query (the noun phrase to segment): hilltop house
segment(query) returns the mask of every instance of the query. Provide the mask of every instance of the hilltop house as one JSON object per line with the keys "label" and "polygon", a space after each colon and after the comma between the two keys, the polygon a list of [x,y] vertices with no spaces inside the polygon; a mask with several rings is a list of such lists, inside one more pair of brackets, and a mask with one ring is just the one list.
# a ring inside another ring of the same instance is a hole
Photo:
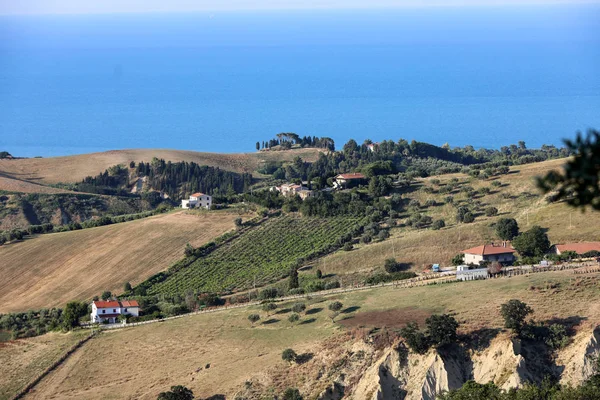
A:
{"label": "hilltop house", "polygon": [[284,196],[290,196],[299,195],[303,200],[310,197],[314,197],[314,192],[306,187],[302,185],[297,184],[293,184],[284,184],[280,186],[274,187],[271,188],[271,191],[276,191],[280,192]]}
{"label": "hilltop house", "polygon": [[358,185],[365,182],[366,178],[362,173],[348,173],[344,174],[340,174],[335,177],[334,186],[336,188],[345,188]]}
{"label": "hilltop house", "polygon": [[499,245],[491,244],[479,246],[461,251],[464,255],[464,264],[479,264],[484,261],[491,262],[497,261],[502,264],[509,264],[515,261],[514,253],[516,251],[509,246],[506,241]]}
{"label": "hilltop house", "polygon": [[368,149],[372,152],[373,152],[378,148],[379,144],[380,143],[376,142],[374,143],[370,143],[366,145]]}
{"label": "hilltop house", "polygon": [[116,323],[120,315],[139,316],[139,305],[137,301],[133,300],[123,301],[110,300],[106,301],[92,301],[91,323]]}
{"label": "hilltop house", "polygon": [[191,195],[188,200],[184,199],[183,198],[181,206],[185,209],[194,208],[204,207],[202,208],[210,209],[212,202],[212,197],[203,193],[198,192]]}
{"label": "hilltop house", "polygon": [[576,243],[558,244],[552,246],[549,253],[554,254],[560,255],[567,251],[571,251],[581,255],[592,251],[596,251],[600,252],[600,242],[584,242],[580,243]]}

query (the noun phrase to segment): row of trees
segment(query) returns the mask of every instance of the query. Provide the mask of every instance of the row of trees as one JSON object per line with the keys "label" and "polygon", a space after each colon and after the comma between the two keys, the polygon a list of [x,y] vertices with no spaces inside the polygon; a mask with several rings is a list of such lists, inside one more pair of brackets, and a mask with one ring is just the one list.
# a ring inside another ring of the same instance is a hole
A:
{"label": "row of trees", "polygon": [[335,144],[333,139],[327,137],[305,136],[301,137],[297,134],[293,133],[278,133],[276,138],[260,142],[256,141],[256,150],[266,149],[270,149],[276,146],[280,146],[285,149],[289,149],[294,145],[299,145],[302,147],[308,147],[321,148],[333,151],[335,150]]}

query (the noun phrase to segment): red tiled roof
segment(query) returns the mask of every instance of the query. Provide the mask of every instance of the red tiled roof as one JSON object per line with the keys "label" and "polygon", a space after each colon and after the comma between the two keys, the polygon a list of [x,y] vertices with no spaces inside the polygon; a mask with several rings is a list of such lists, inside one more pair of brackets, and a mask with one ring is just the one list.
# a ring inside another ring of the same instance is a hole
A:
{"label": "red tiled roof", "polygon": [[116,308],[120,307],[120,305],[118,301],[111,300],[109,301],[94,301],[94,305],[95,304],[97,308]]}
{"label": "red tiled roof", "polygon": [[200,197],[205,195],[204,193],[198,192],[193,194],[189,197]]}
{"label": "red tiled roof", "polygon": [[137,301],[135,300],[123,300],[125,301],[121,301],[122,307],[139,307],[139,305]]}
{"label": "red tiled roof", "polygon": [[483,245],[461,251],[462,253],[479,255],[485,256],[483,255],[492,255],[513,253],[516,251],[509,246],[511,245],[503,246],[499,246],[491,244],[492,245]]}
{"label": "red tiled roof", "polygon": [[555,246],[561,253],[567,251],[573,251],[579,254],[583,254],[587,252],[595,250],[600,252],[600,242],[584,242],[580,243],[574,243],[560,244]]}
{"label": "red tiled roof", "polygon": [[352,179],[365,179],[365,176],[361,173],[348,173],[344,174],[340,174],[335,178],[342,179],[347,179],[345,180]]}

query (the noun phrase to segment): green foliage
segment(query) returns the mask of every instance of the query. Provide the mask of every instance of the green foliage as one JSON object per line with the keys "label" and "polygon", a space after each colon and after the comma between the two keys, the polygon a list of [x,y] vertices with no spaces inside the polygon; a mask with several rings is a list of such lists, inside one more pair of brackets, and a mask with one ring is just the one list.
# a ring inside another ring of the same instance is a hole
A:
{"label": "green foliage", "polygon": [[62,309],[53,308],[51,309],[45,309],[34,311],[32,310],[27,312],[19,313],[0,314],[0,331],[10,332],[13,339],[30,337],[39,335],[62,328],[63,326]]}
{"label": "green foliage", "polygon": [[254,326],[254,324],[260,320],[260,316],[257,314],[251,314],[247,317],[250,322],[251,322],[252,326]]}
{"label": "green foliage", "polygon": [[195,260],[188,260],[173,268],[171,272],[149,278],[146,284],[148,294],[171,294],[182,293],[188,290],[197,290],[215,292],[227,290],[252,288],[254,284],[261,285],[285,277],[298,261],[306,262],[313,258],[327,254],[338,248],[341,244],[336,244],[337,238],[349,234],[350,238],[357,229],[358,219],[349,217],[318,218],[313,217],[284,216],[270,219],[222,245],[215,247]]}
{"label": "green foliage", "polygon": [[270,315],[270,313],[278,308],[277,304],[273,302],[268,302],[263,304],[262,309],[263,311],[267,312],[268,315]]}
{"label": "green foliage", "polygon": [[298,321],[299,321],[300,317],[297,313],[293,313],[288,317],[288,321],[293,324]]}
{"label": "green foliage", "polygon": [[494,383],[480,384],[471,380],[465,383],[461,388],[440,394],[437,398],[439,400],[497,400],[508,399],[503,393]]}
{"label": "green foliage", "polygon": [[287,349],[285,349],[282,353],[282,360],[286,361],[287,362],[294,362],[297,358],[297,354],[293,349],[289,348]]}
{"label": "green foliage", "polygon": [[527,231],[522,233],[512,240],[512,245],[523,257],[542,257],[550,248],[550,242],[547,235],[541,227],[537,226],[534,226]]}
{"label": "green foliage", "polygon": [[297,270],[296,266],[292,266],[290,269],[290,274],[288,280],[288,289],[294,289],[299,287],[298,271]]}
{"label": "green foliage", "polygon": [[464,254],[462,253],[460,253],[458,254],[452,258],[451,262],[453,266],[457,266],[465,264],[464,263]]}
{"label": "green foliage", "polygon": [[498,214],[498,210],[496,207],[490,206],[485,209],[485,215],[489,217],[495,216]]}
{"label": "green foliage", "polygon": [[415,322],[409,322],[405,327],[400,330],[400,334],[403,338],[408,347],[414,352],[418,354],[425,354],[428,350],[430,346],[429,340],[424,333],[419,330],[419,325]]}
{"label": "green foliage", "polygon": [[101,299],[105,301],[111,298],[112,297],[112,293],[109,291],[104,291],[101,296]]}
{"label": "green foliage", "polygon": [[394,273],[402,271],[407,269],[410,268],[410,264],[397,262],[394,258],[389,258],[385,260],[384,267],[385,271],[391,274]]}
{"label": "green foliage", "polygon": [[516,220],[512,218],[500,218],[496,224],[495,227],[496,234],[500,239],[510,241],[519,234],[519,228]]}
{"label": "green foliage", "polygon": [[562,173],[551,171],[544,177],[538,180],[538,186],[546,193],[553,191],[557,192],[552,197],[554,201],[561,200],[566,200],[569,205],[582,208],[588,206],[600,211],[600,132],[590,129],[585,137],[579,131],[574,141],[565,140],[566,147],[576,155],[567,162]]}
{"label": "green foliage", "polygon": [[401,271],[403,272],[385,273],[377,273],[372,275],[365,279],[364,283],[367,285],[375,285],[383,283],[396,281],[410,279],[417,277],[417,273],[410,271]]}
{"label": "green foliage", "polygon": [[295,303],[291,308],[293,312],[299,314],[305,311],[306,309],[306,304],[304,303]]}
{"label": "green foliage", "polygon": [[126,293],[131,291],[132,289],[132,284],[131,286],[130,282],[126,282],[123,289]]}
{"label": "green foliage", "polygon": [[300,393],[298,389],[294,388],[287,388],[283,394],[282,399],[283,400],[303,400],[303,398]]}
{"label": "green foliage", "polygon": [[69,330],[79,325],[79,319],[87,314],[88,308],[87,304],[81,302],[75,301],[67,303],[62,316],[62,325],[64,329]]}
{"label": "green foliage", "polygon": [[440,347],[456,342],[457,338],[457,330],[459,325],[453,316],[446,314],[440,315],[433,315],[426,319],[428,342],[435,346]]}
{"label": "green foliage", "polygon": [[517,335],[520,335],[522,330],[525,323],[525,318],[534,311],[533,309],[526,304],[517,299],[513,299],[501,305],[501,314],[505,322],[504,326],[509,329],[513,330]]}
{"label": "green foliage", "polygon": [[317,269],[315,275],[317,279],[321,279],[323,275],[321,270],[319,269]]}
{"label": "green foliage", "polygon": [[331,311],[330,316],[332,320],[332,322],[335,322],[335,318],[339,315],[340,312],[343,307],[342,303],[338,301],[334,301],[328,305],[328,309]]}
{"label": "green foliage", "polygon": [[172,386],[170,391],[166,392],[162,392],[158,395],[157,400],[194,400],[194,396],[193,391],[182,385],[178,385],[176,386]]}
{"label": "green foliage", "polygon": [[434,230],[438,230],[444,227],[445,227],[445,221],[442,219],[438,219],[440,220],[435,220],[432,224],[431,228]]}

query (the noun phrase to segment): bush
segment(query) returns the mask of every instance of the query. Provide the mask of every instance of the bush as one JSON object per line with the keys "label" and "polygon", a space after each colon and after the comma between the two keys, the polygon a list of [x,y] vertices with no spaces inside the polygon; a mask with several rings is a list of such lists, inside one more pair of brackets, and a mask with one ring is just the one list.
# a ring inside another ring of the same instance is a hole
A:
{"label": "bush", "polygon": [[519,234],[519,228],[516,220],[512,218],[502,218],[495,224],[495,230],[497,235],[500,239],[510,241]]}
{"label": "bush", "polygon": [[519,252],[519,254],[525,257],[541,257],[550,249],[550,242],[547,235],[541,227],[537,226],[534,226],[527,231],[522,233],[515,238],[512,243],[513,247]]}
{"label": "bush", "polygon": [[433,345],[440,347],[456,342],[457,338],[457,329],[459,325],[455,318],[447,314],[440,315],[433,315],[426,319],[428,340]]}
{"label": "bush", "polygon": [[278,308],[277,304],[273,302],[267,302],[262,305],[262,310],[266,312],[268,316],[269,316],[271,312]]}
{"label": "bush", "polygon": [[294,388],[287,388],[283,394],[282,399],[283,400],[303,400],[303,398],[300,393],[298,389]]}
{"label": "bush", "polygon": [[298,314],[297,313],[293,313],[288,317],[288,321],[293,324],[298,321],[299,321],[300,318]]}
{"label": "bush", "polygon": [[254,324],[260,320],[260,316],[257,314],[251,314],[248,317],[248,319],[251,323],[253,327],[254,325]]}
{"label": "bush", "polygon": [[495,207],[487,207],[485,210],[485,215],[489,217],[496,216],[498,213],[498,209]]}
{"label": "bush", "polygon": [[418,354],[425,354],[428,350],[430,345],[428,340],[424,333],[420,331],[417,322],[410,322],[405,327],[400,330],[400,335],[404,338],[405,342],[412,351]]}
{"label": "bush", "polygon": [[329,290],[339,288],[341,287],[340,281],[334,280],[326,283],[324,288],[325,290]]}
{"label": "bush", "polygon": [[526,304],[516,299],[512,299],[506,303],[501,305],[501,314],[504,319],[506,328],[513,330],[516,334],[520,335],[521,332],[525,323],[525,318],[534,311],[533,309]]}
{"label": "bush", "polygon": [[462,222],[465,223],[470,223],[474,222],[475,218],[473,214],[470,212],[466,212],[468,213],[464,214]]}
{"label": "bush", "polygon": [[279,296],[279,291],[275,288],[266,288],[262,290],[261,290],[258,297],[261,300],[273,299]]}
{"label": "bush", "polygon": [[289,348],[287,349],[285,349],[282,353],[282,359],[287,362],[294,362],[297,358],[297,354],[293,349]]}
{"label": "bush", "polygon": [[193,391],[184,386],[179,385],[177,386],[172,386],[170,391],[166,392],[162,392],[158,395],[157,400],[193,400],[194,396]]}
{"label": "bush", "polygon": [[288,295],[298,295],[306,293],[304,288],[296,288],[294,289],[288,290]]}
{"label": "bush", "polygon": [[445,221],[442,219],[438,220],[435,220],[431,226],[433,230],[438,230],[444,227],[445,227]]}
{"label": "bush", "polygon": [[321,279],[322,277],[322,271],[319,269],[317,269],[315,273],[317,279]]}
{"label": "bush", "polygon": [[306,309],[306,307],[305,303],[295,303],[291,308],[293,312],[299,314],[305,311]]}
{"label": "bush", "polygon": [[451,261],[453,266],[457,266],[465,264],[464,263],[464,254],[462,253],[460,253],[453,257]]}
{"label": "bush", "polygon": [[365,244],[367,244],[371,242],[372,240],[372,236],[368,234],[366,234],[361,237],[361,242]]}

